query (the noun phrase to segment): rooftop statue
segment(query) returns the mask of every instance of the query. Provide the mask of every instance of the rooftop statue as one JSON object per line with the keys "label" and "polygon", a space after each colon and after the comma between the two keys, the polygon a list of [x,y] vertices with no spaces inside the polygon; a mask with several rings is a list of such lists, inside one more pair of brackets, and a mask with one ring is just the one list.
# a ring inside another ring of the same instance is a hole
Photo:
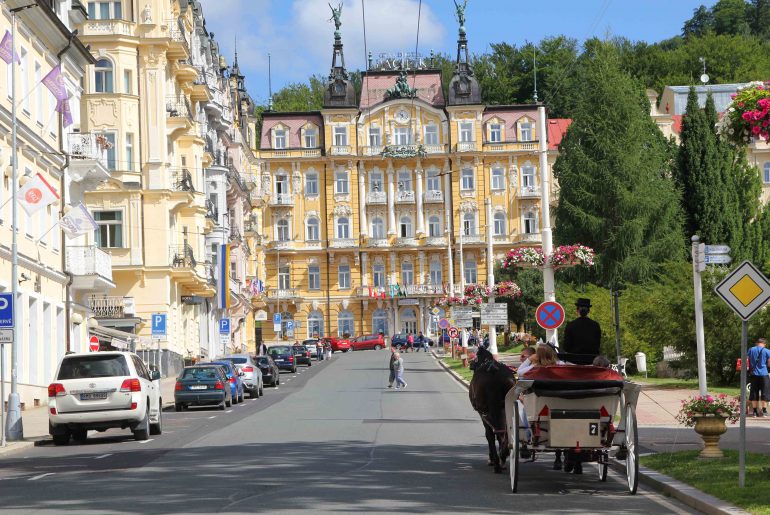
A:
{"label": "rooftop statue", "polygon": [[458,20],[461,30],[464,30],[465,20],[465,10],[467,6],[467,0],[463,0],[462,6],[458,1],[454,0],[454,2],[456,9],[457,20]]}
{"label": "rooftop statue", "polygon": [[407,72],[402,70],[393,88],[386,90],[385,99],[389,100],[401,98],[412,98],[416,96],[416,89],[409,86],[407,80]]}
{"label": "rooftop statue", "polygon": [[332,18],[329,20],[334,22],[336,31],[339,31],[341,26],[341,19],[342,7],[343,5],[341,1],[336,9],[330,4],[328,4],[332,12]]}

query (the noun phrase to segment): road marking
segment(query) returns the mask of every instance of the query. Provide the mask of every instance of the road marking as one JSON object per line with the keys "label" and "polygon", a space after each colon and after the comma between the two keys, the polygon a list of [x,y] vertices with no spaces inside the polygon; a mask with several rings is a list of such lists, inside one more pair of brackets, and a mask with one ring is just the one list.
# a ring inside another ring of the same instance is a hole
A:
{"label": "road marking", "polygon": [[154,439],[149,439],[141,441],[138,443],[142,444],[146,444],[150,442],[154,441]]}
{"label": "road marking", "polygon": [[214,419],[217,417],[215,416],[212,416],[208,417],[208,419]]}
{"label": "road marking", "polygon": [[232,413],[233,410],[231,408],[230,410],[226,410],[225,413]]}
{"label": "road marking", "polygon": [[39,480],[39,479],[52,475],[56,474],[54,473],[45,473],[28,479],[31,481]]}
{"label": "road marking", "polygon": [[112,455],[111,453],[110,453],[95,457],[94,459],[102,459],[108,457]]}

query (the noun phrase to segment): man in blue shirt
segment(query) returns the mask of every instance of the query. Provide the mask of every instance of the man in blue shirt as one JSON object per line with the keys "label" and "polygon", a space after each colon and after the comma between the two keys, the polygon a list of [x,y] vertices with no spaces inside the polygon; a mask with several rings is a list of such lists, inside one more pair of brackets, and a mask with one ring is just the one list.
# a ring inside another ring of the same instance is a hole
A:
{"label": "man in blue shirt", "polygon": [[747,361],[751,370],[750,373],[750,395],[749,397],[753,411],[752,416],[757,416],[762,417],[767,415],[767,401],[770,394],[770,376],[768,370],[770,363],[770,350],[766,348],[766,340],[763,338],[759,338],[754,346],[747,352]]}

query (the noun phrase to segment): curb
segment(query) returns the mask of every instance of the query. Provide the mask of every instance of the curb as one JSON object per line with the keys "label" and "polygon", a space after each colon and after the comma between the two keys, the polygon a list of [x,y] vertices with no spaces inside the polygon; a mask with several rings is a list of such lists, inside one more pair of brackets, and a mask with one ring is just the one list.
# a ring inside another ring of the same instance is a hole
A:
{"label": "curb", "polygon": [[25,440],[13,442],[7,442],[5,447],[0,447],[0,457],[4,456],[4,455],[13,453],[32,447],[36,445],[37,439],[35,440]]}
{"label": "curb", "polygon": [[[664,495],[675,498],[686,505],[708,515],[749,515],[746,511],[701,491],[691,486],[648,468],[640,466],[639,479],[641,483]],[[448,367],[439,356],[432,352],[433,356],[441,367],[454,379],[464,387],[469,389],[469,383]],[[610,461],[609,465],[617,472],[625,475],[625,466],[618,461]]]}
{"label": "curb", "polygon": [[[678,500],[687,506],[709,515],[749,515],[749,513],[727,502],[705,493],[687,484],[648,468],[640,466],[639,471],[639,482],[660,493]],[[625,466],[619,462],[612,460],[609,464],[615,471],[625,475]]]}

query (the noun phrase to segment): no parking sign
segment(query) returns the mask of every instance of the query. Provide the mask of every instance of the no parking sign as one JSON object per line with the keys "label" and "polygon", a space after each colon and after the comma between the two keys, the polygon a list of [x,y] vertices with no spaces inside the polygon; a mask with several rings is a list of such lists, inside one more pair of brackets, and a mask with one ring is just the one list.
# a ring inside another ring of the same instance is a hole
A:
{"label": "no parking sign", "polygon": [[565,319],[565,314],[564,309],[558,302],[548,301],[539,305],[536,311],[536,321],[543,329],[550,330],[556,329],[562,325]]}

